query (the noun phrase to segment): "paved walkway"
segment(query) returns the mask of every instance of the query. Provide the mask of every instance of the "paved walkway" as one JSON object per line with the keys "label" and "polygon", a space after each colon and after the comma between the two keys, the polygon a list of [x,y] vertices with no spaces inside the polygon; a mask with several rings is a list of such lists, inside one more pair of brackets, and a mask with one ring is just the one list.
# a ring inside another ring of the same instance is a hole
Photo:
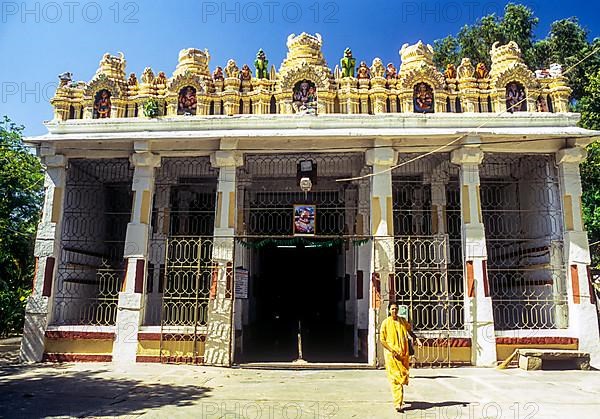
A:
{"label": "paved walkway", "polygon": [[500,370],[475,368],[411,369],[411,382],[406,390],[407,412],[401,415],[392,410],[391,394],[383,370],[265,370],[144,364],[123,368],[113,364],[41,364],[29,366],[5,362],[0,368],[0,418],[72,417],[217,418],[345,418],[425,418],[429,419],[472,418],[518,419],[575,418],[581,419],[595,417],[600,411],[600,371],[544,371],[528,372],[517,369]]}

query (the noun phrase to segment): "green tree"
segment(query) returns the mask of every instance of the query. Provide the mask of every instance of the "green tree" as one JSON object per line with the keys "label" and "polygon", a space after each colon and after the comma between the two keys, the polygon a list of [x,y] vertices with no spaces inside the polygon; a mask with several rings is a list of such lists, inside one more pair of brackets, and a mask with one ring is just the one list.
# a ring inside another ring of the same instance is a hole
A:
{"label": "green tree", "polygon": [[40,162],[23,143],[22,136],[23,127],[17,126],[6,117],[0,122],[0,336],[20,331],[22,327],[25,300],[32,283],[34,261],[32,254],[36,228],[43,195],[43,175]]}
{"label": "green tree", "polygon": [[438,68],[444,70],[448,64],[460,65],[460,47],[457,39],[453,36],[450,35],[442,39],[434,41],[434,51],[437,51],[434,55],[434,65]]}
{"label": "green tree", "polygon": [[521,49],[525,62],[529,65],[531,65],[535,56],[534,47],[535,38],[534,31],[539,21],[531,9],[523,5],[508,3],[505,8],[504,15],[498,25],[503,38],[500,42],[505,43],[512,41],[516,42]]}
{"label": "green tree", "polygon": [[[588,42],[588,33],[575,16],[553,22],[545,39],[535,40],[534,31],[539,21],[530,9],[522,5],[508,4],[500,18],[493,14],[484,17],[474,24],[462,27],[456,37],[450,36],[434,42],[434,61],[440,69],[450,62],[457,63],[461,58],[468,57],[473,62],[483,62],[490,64],[489,51],[494,42],[499,41],[501,45],[514,40],[520,47],[526,64],[532,69],[548,68],[551,63],[558,63],[562,65],[572,91],[571,97],[574,107],[582,116],[580,125],[585,128],[600,130],[600,39]],[[581,174],[583,190],[584,219],[590,242],[600,242],[600,145],[596,143],[588,146],[588,158],[581,166]],[[600,268],[600,254],[593,252],[593,264]]]}
{"label": "green tree", "polygon": [[584,94],[584,89],[588,82],[588,74],[594,65],[594,60],[589,57],[582,61],[591,51],[590,44],[587,39],[588,34],[586,30],[580,26],[577,18],[571,17],[572,18],[563,19],[552,23],[548,37],[546,38],[549,45],[549,53],[546,60],[540,63],[540,67],[542,66],[546,67],[551,63],[560,63],[563,67],[569,80],[569,83],[573,91],[571,96],[575,101],[580,99]]}
{"label": "green tree", "polygon": [[[600,239],[600,143],[596,142],[587,147],[588,157],[580,166],[583,191],[582,197],[584,220],[590,243],[597,243]],[[584,128],[600,130],[600,68],[596,73],[589,78],[589,82],[584,89],[584,95],[579,102],[577,107],[582,115],[581,124]],[[598,252],[599,247],[597,245],[592,247],[592,263],[596,268],[600,267],[600,255]]]}
{"label": "green tree", "polygon": [[495,14],[491,14],[482,18],[475,24],[470,26],[466,25],[461,28],[458,34],[457,38],[460,48],[460,54],[461,58],[465,57],[470,58],[473,63],[484,62],[489,66],[490,62],[489,51],[494,42],[498,41],[503,42],[504,38],[499,25],[498,20]]}
{"label": "green tree", "polygon": [[489,51],[496,40],[502,44],[513,40],[521,47],[525,61],[529,63],[535,61],[536,53],[534,46],[534,31],[539,19],[535,17],[532,10],[525,6],[511,3],[504,8],[504,16],[499,17],[494,14],[487,15],[478,20],[475,24],[462,26],[455,39],[452,35],[434,42],[434,62],[440,69],[450,62],[456,64],[464,57],[470,58],[473,63],[484,62],[489,67],[490,63]]}

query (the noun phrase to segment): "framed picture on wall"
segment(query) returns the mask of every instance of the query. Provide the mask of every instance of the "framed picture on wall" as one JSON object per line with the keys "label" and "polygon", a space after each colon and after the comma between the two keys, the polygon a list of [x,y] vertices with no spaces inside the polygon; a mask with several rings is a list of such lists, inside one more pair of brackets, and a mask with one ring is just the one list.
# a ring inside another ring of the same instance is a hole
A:
{"label": "framed picture on wall", "polygon": [[294,211],[293,234],[296,235],[308,235],[310,236],[315,235],[316,205],[296,204],[298,205],[294,205]]}

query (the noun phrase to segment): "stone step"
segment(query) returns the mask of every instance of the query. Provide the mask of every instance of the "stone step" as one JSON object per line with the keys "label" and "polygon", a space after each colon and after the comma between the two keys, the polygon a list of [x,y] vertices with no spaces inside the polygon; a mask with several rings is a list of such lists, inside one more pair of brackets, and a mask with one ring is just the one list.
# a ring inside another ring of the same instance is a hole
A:
{"label": "stone step", "polygon": [[571,361],[578,368],[584,370],[590,370],[590,354],[588,353],[576,350],[554,349],[541,349],[529,348],[527,349],[519,349],[519,368],[526,370],[540,370],[543,366],[543,361]]}

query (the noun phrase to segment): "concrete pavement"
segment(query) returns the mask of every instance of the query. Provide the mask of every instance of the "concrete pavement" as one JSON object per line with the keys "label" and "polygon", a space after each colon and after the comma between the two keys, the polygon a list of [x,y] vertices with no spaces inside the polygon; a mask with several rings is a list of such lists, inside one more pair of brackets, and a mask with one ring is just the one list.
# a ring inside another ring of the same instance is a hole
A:
{"label": "concrete pavement", "polygon": [[405,414],[398,414],[392,409],[391,393],[383,370],[264,370],[237,368],[221,368],[175,365],[139,364],[125,368],[109,363],[87,364],[55,364],[21,365],[5,361],[0,368],[0,418],[70,417],[219,418],[438,418],[494,418],[498,419],[581,418],[597,417],[600,407],[600,371],[542,371],[528,372],[517,369],[502,370],[474,368],[412,369],[410,385],[406,389],[405,396],[408,406]]}

